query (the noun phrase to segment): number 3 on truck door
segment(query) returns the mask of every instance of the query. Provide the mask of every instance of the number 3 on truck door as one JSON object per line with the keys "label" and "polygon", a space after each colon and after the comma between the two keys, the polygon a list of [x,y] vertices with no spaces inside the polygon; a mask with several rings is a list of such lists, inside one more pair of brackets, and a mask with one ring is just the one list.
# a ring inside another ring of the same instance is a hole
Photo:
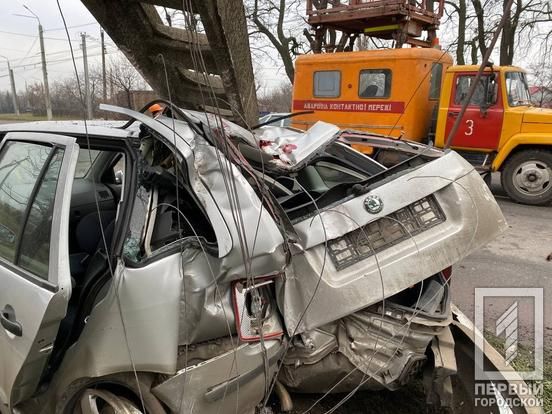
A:
{"label": "number 3 on truck door", "polygon": [[[464,104],[467,104],[460,126],[452,140],[452,148],[471,149],[489,151],[496,150],[500,141],[504,112],[504,107],[501,93],[498,93],[491,103],[486,101],[486,87],[491,72],[484,73],[471,99],[467,102],[468,94],[475,81],[476,75],[474,71],[458,71],[454,76],[451,94],[448,104],[446,120],[445,136],[448,136],[453,127],[455,122],[461,111]],[[501,76],[496,78],[498,91],[499,91],[502,80]]]}
{"label": "number 3 on truck door", "polygon": [[473,135],[474,129],[474,121],[471,119],[467,119],[469,120],[466,120],[467,129],[465,133],[466,136],[470,136]]}

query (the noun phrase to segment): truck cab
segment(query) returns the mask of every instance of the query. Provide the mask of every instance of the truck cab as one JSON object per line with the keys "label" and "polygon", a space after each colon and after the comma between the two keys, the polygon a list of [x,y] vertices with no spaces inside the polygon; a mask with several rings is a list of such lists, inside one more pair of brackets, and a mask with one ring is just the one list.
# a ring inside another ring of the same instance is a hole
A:
{"label": "truck cab", "polygon": [[[452,66],[452,57],[444,51],[434,48],[404,48],[306,55],[297,57],[292,106],[294,112],[313,111],[309,114],[298,115],[293,118],[292,127],[308,130],[318,119],[335,124],[344,129],[360,130],[423,143],[432,142],[438,147],[445,147],[448,136],[467,98],[470,88],[480,67],[474,65]],[[552,110],[532,107],[525,73],[522,68],[489,66],[485,70],[451,143],[452,148],[458,151],[484,174],[494,171],[500,171],[503,186],[508,195],[517,202],[541,206],[552,202]],[[364,152],[371,152],[370,146],[357,143],[352,146]]]}
{"label": "truck cab", "polygon": [[[509,66],[502,67],[490,66],[485,69],[473,96],[468,104],[457,132],[451,142],[451,146],[484,170],[501,171],[502,186],[509,196],[518,202],[537,205],[550,203],[552,199],[552,110],[532,107],[525,71],[519,67]],[[446,70],[442,86],[435,140],[435,146],[444,147],[461,108],[466,102],[469,90],[475,79],[479,66],[452,66]]]}

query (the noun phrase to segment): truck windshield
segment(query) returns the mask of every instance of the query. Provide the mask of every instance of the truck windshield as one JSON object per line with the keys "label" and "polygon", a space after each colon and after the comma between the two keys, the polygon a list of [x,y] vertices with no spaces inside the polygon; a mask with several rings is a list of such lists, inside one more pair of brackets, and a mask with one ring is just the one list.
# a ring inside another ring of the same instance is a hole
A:
{"label": "truck windshield", "polygon": [[507,72],[505,76],[506,78],[506,86],[507,90],[508,102],[510,106],[518,106],[531,105],[530,96],[528,86],[526,79],[525,74],[521,72]]}

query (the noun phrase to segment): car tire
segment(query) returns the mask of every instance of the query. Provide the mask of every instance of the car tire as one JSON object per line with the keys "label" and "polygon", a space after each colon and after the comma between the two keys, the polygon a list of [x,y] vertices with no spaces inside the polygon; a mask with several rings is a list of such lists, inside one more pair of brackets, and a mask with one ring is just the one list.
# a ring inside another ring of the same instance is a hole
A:
{"label": "car tire", "polygon": [[532,150],[524,150],[515,154],[508,159],[502,171],[501,178],[502,186],[510,198],[519,203],[531,205],[546,205],[552,202],[552,152],[545,150],[536,149]]}
{"label": "car tire", "polygon": [[[132,373],[122,373],[91,380],[86,382],[79,387],[81,390],[75,393],[65,408],[64,412],[68,414],[80,414],[97,411],[101,413],[106,412],[142,414],[167,414],[167,412],[159,400],[151,393],[151,378],[147,375],[142,375],[138,374],[139,382],[139,386],[136,380],[136,376]],[[103,411],[98,409],[104,407]]]}

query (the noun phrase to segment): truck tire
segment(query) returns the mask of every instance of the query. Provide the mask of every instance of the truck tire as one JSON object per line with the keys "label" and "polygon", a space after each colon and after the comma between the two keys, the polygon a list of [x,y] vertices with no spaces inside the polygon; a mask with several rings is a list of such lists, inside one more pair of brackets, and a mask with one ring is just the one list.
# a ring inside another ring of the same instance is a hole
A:
{"label": "truck tire", "polygon": [[532,150],[524,150],[515,154],[508,159],[502,171],[501,178],[502,187],[511,198],[517,202],[530,205],[545,205],[552,202],[552,152],[545,150],[536,149]]}

